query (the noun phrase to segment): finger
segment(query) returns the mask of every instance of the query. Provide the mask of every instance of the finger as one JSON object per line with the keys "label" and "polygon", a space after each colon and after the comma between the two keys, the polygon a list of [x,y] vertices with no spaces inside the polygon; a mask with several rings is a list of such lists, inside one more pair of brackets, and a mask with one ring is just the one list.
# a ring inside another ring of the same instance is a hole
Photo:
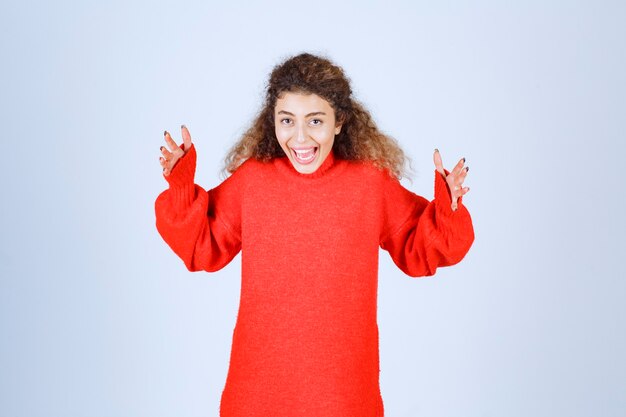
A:
{"label": "finger", "polygon": [[466,177],[469,170],[469,167],[466,167],[461,170],[460,174],[456,176],[456,184],[461,185],[464,181]]}
{"label": "finger", "polygon": [[186,153],[190,148],[192,143],[191,136],[186,126],[185,125],[181,125],[182,137],[183,139],[184,149],[183,149]]}
{"label": "finger", "polygon": [[159,162],[162,168],[162,171],[164,175],[168,176],[171,170],[170,163],[170,162],[164,158],[163,157],[159,157]]}
{"label": "finger", "polygon": [[442,160],[441,156],[438,149],[435,149],[433,157],[434,163],[437,171],[445,177],[446,175],[443,167]]}
{"label": "finger", "polygon": [[169,151],[163,145],[162,147],[161,145],[160,150],[162,154],[165,159],[171,159],[172,155],[173,154]]}
{"label": "finger", "polygon": [[171,160],[165,160],[165,162],[163,166],[163,174],[166,176],[170,174],[173,168],[173,165]]}
{"label": "finger", "polygon": [[169,133],[170,132],[165,131],[164,133],[165,139],[165,141],[169,148],[172,153],[176,152],[180,148],[171,137]]}
{"label": "finger", "polygon": [[460,175],[462,170],[465,163],[465,159],[463,156],[455,166],[452,171],[452,173],[456,176]]}
{"label": "finger", "polygon": [[462,196],[466,194],[470,191],[470,188],[468,187],[463,187],[461,190],[461,194]]}
{"label": "finger", "polygon": [[453,196],[458,196],[458,195],[461,191],[463,187],[462,188],[462,184],[456,184],[449,187]]}
{"label": "finger", "polygon": [[161,162],[162,170],[163,175],[168,176],[170,172],[172,170],[170,170],[168,162],[164,160],[165,161],[159,161]]}
{"label": "finger", "polygon": [[456,207],[458,204],[458,199],[463,196],[464,192],[462,191],[465,189],[460,186],[453,190],[451,190],[451,200],[453,203],[453,207]]}

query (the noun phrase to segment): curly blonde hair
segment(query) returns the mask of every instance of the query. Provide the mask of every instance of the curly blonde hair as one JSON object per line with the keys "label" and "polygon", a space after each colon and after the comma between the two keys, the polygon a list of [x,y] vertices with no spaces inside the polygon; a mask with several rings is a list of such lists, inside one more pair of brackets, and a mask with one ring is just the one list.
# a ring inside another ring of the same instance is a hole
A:
{"label": "curly blonde hair", "polygon": [[341,68],[327,59],[306,53],[288,59],[274,68],[269,77],[264,105],[250,127],[228,153],[225,159],[225,171],[231,174],[247,159],[252,158],[266,162],[274,158],[286,156],[275,135],[275,126],[274,111],[277,99],[287,92],[315,94],[326,100],[335,111],[336,120],[344,125],[334,140],[333,149],[335,157],[339,159],[369,161],[381,169],[386,169],[392,175],[400,179],[407,173],[405,167],[409,162],[408,158],[395,140],[379,130],[368,111],[357,101],[353,98],[349,80]]}

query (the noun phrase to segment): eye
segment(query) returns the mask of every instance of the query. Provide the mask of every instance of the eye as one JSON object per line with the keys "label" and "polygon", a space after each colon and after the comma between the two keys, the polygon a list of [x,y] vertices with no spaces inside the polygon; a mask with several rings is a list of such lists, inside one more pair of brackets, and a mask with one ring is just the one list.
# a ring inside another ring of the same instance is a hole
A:
{"label": "eye", "polygon": [[321,125],[323,123],[321,119],[312,119],[310,123],[313,125]]}
{"label": "eye", "polygon": [[288,125],[292,123],[292,122],[291,118],[282,118],[280,121],[281,125],[282,124]]}

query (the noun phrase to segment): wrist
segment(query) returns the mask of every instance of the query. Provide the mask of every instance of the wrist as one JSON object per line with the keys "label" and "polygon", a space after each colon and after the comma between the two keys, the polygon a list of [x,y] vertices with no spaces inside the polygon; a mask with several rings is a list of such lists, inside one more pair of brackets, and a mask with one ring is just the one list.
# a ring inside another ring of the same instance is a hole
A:
{"label": "wrist", "polygon": [[454,196],[455,194],[447,182],[446,177],[449,173],[449,171],[445,170],[445,175],[435,170],[435,202],[438,212],[445,215],[451,215],[460,209],[462,204],[462,196],[456,197],[456,208],[454,204]]}
{"label": "wrist", "polygon": [[197,156],[194,144],[189,148],[185,153],[177,162],[172,169],[168,176],[164,175],[163,176],[171,188],[188,186],[190,184],[194,184],[195,173]]}

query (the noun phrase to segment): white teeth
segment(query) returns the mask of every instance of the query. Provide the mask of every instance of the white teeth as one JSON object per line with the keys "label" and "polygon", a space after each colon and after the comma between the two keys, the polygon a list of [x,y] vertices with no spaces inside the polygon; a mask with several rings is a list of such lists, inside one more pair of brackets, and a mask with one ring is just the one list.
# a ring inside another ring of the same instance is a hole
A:
{"label": "white teeth", "polygon": [[303,158],[299,157],[300,160],[305,162],[313,159],[314,157],[314,155],[311,156],[307,158]]}
{"label": "white teeth", "polygon": [[316,148],[308,148],[310,149],[303,150],[299,150],[293,149],[294,153],[296,154],[296,158],[302,162],[307,162],[311,161],[315,158],[316,152]]}

